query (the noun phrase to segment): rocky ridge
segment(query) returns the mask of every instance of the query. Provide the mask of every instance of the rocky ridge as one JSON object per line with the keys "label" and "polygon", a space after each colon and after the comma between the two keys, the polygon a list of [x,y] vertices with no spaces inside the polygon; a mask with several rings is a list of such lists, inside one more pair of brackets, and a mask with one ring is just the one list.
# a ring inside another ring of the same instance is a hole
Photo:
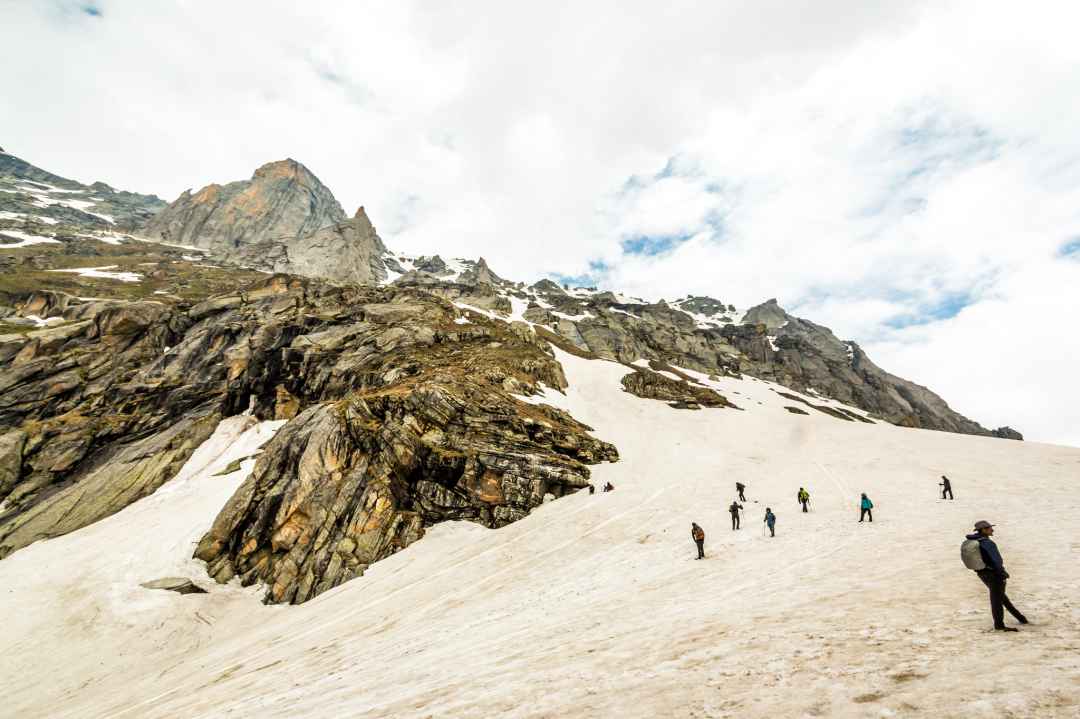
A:
{"label": "rocky ridge", "polygon": [[588,435],[588,429],[561,411],[515,397],[566,385],[559,365],[532,332],[459,309],[429,293],[400,288],[342,287],[286,276],[273,276],[238,294],[212,297],[194,305],[84,301],[54,293],[33,294],[19,310],[64,318],[69,324],[0,339],[0,502],[0,557],[39,539],[74,531],[151,493],[174,473],[223,417],[250,410],[258,418],[290,420],[259,458],[255,470],[224,509],[197,550],[216,579],[268,584],[267,601],[297,603],[362,572],[366,566],[422,537],[425,526],[447,519],[468,519],[494,528],[521,517],[549,495],[557,497],[587,485],[588,464],[617,459],[616,449]]}
{"label": "rocky ridge", "polygon": [[[681,409],[739,409],[692,374],[757,376],[787,387],[792,413],[820,412],[840,421],[886,421],[899,425],[1020,439],[1009,427],[990,431],[957,413],[931,391],[878,369],[854,342],[841,341],[826,328],[790,315],[772,300],[744,312],[709,296],[654,302],[590,288],[570,288],[545,279],[528,286],[499,277],[485,262],[431,256],[413,257],[388,252],[362,208],[348,220],[329,192],[300,164],[287,161],[262,167],[250,181],[185,194],[146,227],[127,234],[93,213],[28,197],[20,207],[45,214],[0,218],[0,557],[39,539],[66,533],[110,514],[154,491],[178,469],[223,417],[243,412],[287,422],[260,457],[252,474],[221,512],[196,551],[215,579],[265,584],[269,602],[300,602],[363,572],[371,563],[419,539],[427,525],[459,518],[494,527],[516,520],[545,500],[586,486],[589,464],[616,459],[616,452],[563,412],[517,398],[566,384],[549,347],[626,364],[625,391]],[[18,173],[0,178],[24,193],[33,181],[61,199],[75,184],[19,161]],[[874,419],[838,407],[829,399],[859,408]],[[85,275],[80,268],[109,264]]]}
{"label": "rocky ridge", "polygon": [[11,154],[0,151],[0,227],[19,227],[29,231],[49,228],[61,224],[70,224],[89,230],[107,231],[112,230],[130,231],[143,225],[167,204],[155,195],[144,195],[114,189],[103,181],[86,185],[45,171]]}

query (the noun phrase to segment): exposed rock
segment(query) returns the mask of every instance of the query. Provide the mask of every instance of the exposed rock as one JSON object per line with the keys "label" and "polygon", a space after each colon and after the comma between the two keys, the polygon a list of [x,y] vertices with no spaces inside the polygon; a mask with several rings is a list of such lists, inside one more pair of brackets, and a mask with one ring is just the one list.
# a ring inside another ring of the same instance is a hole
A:
{"label": "exposed rock", "polygon": [[468,269],[462,273],[458,281],[463,284],[480,285],[493,285],[505,282],[490,270],[485,260],[481,257],[472,268]]}
{"label": "exposed rock", "polygon": [[823,405],[819,405],[792,394],[784,392],[778,392],[779,395],[785,398],[799,402],[816,410],[822,413],[844,421],[854,421],[854,416],[835,408],[830,407]]}
{"label": "exposed rock", "polygon": [[587,484],[587,464],[617,459],[614,448],[587,435],[588,429],[557,409],[518,401],[513,394],[537,394],[541,385],[562,388],[567,383],[547,344],[530,331],[475,315],[471,324],[455,324],[458,309],[428,292],[403,288],[346,286],[276,275],[231,295],[207,300],[187,310],[151,302],[104,304],[46,356],[37,337],[15,344],[16,352],[0,352],[0,434],[8,447],[11,432],[25,433],[19,462],[5,449],[7,511],[0,519],[0,557],[34,541],[83,527],[150,493],[172,476],[222,418],[250,408],[258,418],[293,417],[258,460],[254,472],[222,513],[198,551],[219,581],[234,576],[269,583],[268,601],[301,601],[362,571],[365,566],[421,536],[426,525],[445,519],[469,519],[493,528],[526,515],[549,492],[559,497]]}
{"label": "exposed rock", "polygon": [[[44,443],[38,437],[40,451],[27,460],[29,472],[7,497],[16,506],[30,504],[26,510],[0,517],[0,559],[15,550],[39,540],[66,534],[112,514],[153,492],[176,474],[197,447],[211,435],[221,415],[188,415],[158,434],[126,444],[116,443],[88,457],[92,447],[105,429],[100,422],[87,422]],[[59,488],[51,487],[58,475],[67,478]],[[29,504],[32,495],[42,495],[41,501]]]}
{"label": "exposed rock", "polygon": [[353,218],[321,228],[309,235],[290,241],[267,240],[251,245],[245,245],[223,255],[224,259],[255,269],[274,272],[285,272],[310,277],[324,278],[332,281],[371,284],[387,279],[387,271],[384,259],[387,251],[362,207]]}
{"label": "exposed rock", "polygon": [[809,413],[797,407],[791,406],[785,406],[784,408],[789,412],[794,414],[805,415],[809,415]]}
{"label": "exposed rock", "polygon": [[[116,190],[101,181],[88,186],[48,172],[12,155],[0,152],[0,181],[11,180],[7,184],[15,191],[0,193],[0,211],[7,211],[55,221],[70,222],[89,229],[133,229],[141,225],[167,204],[158,197]],[[64,192],[56,193],[52,188],[58,188]]]}
{"label": "exposed rock", "polygon": [[343,222],[346,218],[343,210],[331,193],[305,166],[291,159],[266,164],[256,170],[251,180],[234,182],[224,185],[211,184],[193,194],[189,190],[155,216],[145,227],[146,235],[166,241],[205,248],[225,258],[241,247],[267,241],[288,244],[311,235],[321,228]]}
{"label": "exposed rock", "polygon": [[720,317],[729,312],[729,306],[720,301],[710,297],[704,296],[689,296],[672,304],[682,309],[709,317]]}
{"label": "exposed rock", "polygon": [[1007,426],[995,429],[992,433],[994,437],[1016,440],[1023,440],[1023,435],[1019,432]]}
{"label": "exposed rock", "polygon": [[202,594],[208,592],[196,584],[191,579],[178,577],[166,577],[142,583],[140,586],[149,589],[156,589],[172,591],[181,594]]}
{"label": "exposed rock", "polygon": [[20,430],[13,430],[0,435],[0,503],[8,496],[21,475],[23,449],[27,438],[26,433]]}
{"label": "exposed rock", "polygon": [[[338,334],[331,345],[354,353],[371,339],[387,336],[379,327],[392,322],[403,334],[387,355],[364,353],[383,370],[358,373],[361,380],[372,382],[372,389],[332,392],[347,399],[308,406],[265,447],[253,472],[223,510],[195,553],[219,582],[238,575],[243,583],[267,582],[269,602],[301,602],[364,571],[368,565],[419,539],[427,525],[448,519],[467,519],[495,528],[526,514],[549,492],[558,496],[588,485],[585,464],[617,458],[613,448],[586,435],[586,428],[556,409],[517,402],[502,388],[509,382],[515,390],[535,391],[539,379],[555,387],[566,385],[558,366],[529,335],[502,334],[500,326],[463,326],[460,331],[484,340],[451,346],[435,342],[422,351],[423,334],[407,328],[410,323],[448,319],[449,307],[407,302],[351,305],[370,322],[348,342]],[[289,383],[293,393],[308,393],[321,382],[301,370]],[[316,333],[295,338],[292,348],[324,347]]]}
{"label": "exposed rock", "polygon": [[[526,312],[526,319],[545,324],[568,345],[586,354],[628,363],[644,358],[719,376],[749,374],[805,393],[814,391],[897,425],[1001,437],[951,409],[941,398],[926,388],[890,374],[874,365],[856,343],[839,341],[827,328],[787,314],[774,299],[747,311],[739,324],[718,316],[724,303],[708,298],[689,298],[670,305],[665,303],[621,302],[611,293],[569,293],[551,282],[538,283],[530,288],[557,312],[574,317],[571,321],[537,305]],[[836,417],[868,422],[867,417],[830,408]],[[703,326],[686,313],[712,314],[716,318]]]}
{"label": "exposed rock", "polygon": [[214,476],[226,476],[240,470],[242,465],[242,459],[236,459],[231,462],[224,468],[215,474]]}
{"label": "exposed rock", "polygon": [[789,316],[778,304],[776,299],[770,299],[765,302],[752,308],[746,312],[742,319],[742,324],[759,325],[764,325],[767,330],[774,330],[779,328],[789,321]]}
{"label": "exposed rock", "polygon": [[667,401],[675,408],[698,409],[702,406],[709,407],[735,407],[727,399],[712,389],[687,382],[674,380],[654,371],[636,367],[634,371],[621,378],[621,383],[626,391],[639,397]]}
{"label": "exposed rock", "polygon": [[367,566],[421,538],[425,526],[448,519],[466,519],[494,528],[528,513],[549,492],[557,496],[587,486],[588,472],[583,463],[615,458],[613,449],[583,434],[584,427],[551,408],[535,407],[532,415],[484,383],[460,382],[438,374],[412,385],[356,394],[341,402],[311,406],[281,430],[260,455],[253,473],[227,504],[195,552],[220,582],[237,575],[245,585],[262,580],[270,586],[267,602],[300,602],[362,573]]}

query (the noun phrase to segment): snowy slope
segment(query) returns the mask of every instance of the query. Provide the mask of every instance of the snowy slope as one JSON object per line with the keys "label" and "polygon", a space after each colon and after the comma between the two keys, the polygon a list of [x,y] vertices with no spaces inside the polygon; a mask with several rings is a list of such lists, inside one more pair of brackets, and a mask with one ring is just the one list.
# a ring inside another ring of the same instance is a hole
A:
{"label": "snowy slope", "polygon": [[[566,408],[619,448],[622,461],[594,468],[594,483],[614,482],[614,493],[579,493],[542,506],[525,519],[494,532],[466,522],[436,526],[422,541],[372,567],[366,574],[297,607],[262,607],[253,591],[230,586],[188,596],[139,589],[138,582],[181,571],[209,586],[187,558],[192,544],[244,472],[224,479],[197,472],[112,517],[68,536],[29,547],[0,563],[0,611],[8,620],[0,645],[6,711],[12,716],[108,717],[709,716],[1075,717],[1080,705],[1080,577],[1076,575],[1079,449],[840,421],[819,413],[791,415],[770,384],[748,378],[715,383],[743,410],[679,411],[620,391],[624,366],[559,354],[571,385],[565,397],[549,390],[548,401]],[[958,545],[969,525],[982,517],[997,522],[1013,600],[1035,623],[1016,635],[992,633],[984,586],[959,562]],[[749,485],[745,528],[733,533],[726,512],[737,479]],[[708,561],[696,562],[689,533],[691,520],[706,528]],[[857,524],[856,500],[863,490],[875,500],[875,524]],[[779,515],[776,539],[764,538],[759,525],[766,503]],[[937,500],[937,477],[944,472],[953,478],[957,501]],[[802,484],[812,493],[814,513],[798,514],[794,494]]]}

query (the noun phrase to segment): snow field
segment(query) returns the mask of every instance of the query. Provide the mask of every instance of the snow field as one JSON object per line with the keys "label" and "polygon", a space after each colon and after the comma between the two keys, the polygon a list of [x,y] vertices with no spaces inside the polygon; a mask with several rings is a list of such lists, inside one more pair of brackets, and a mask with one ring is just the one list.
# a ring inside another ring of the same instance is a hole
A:
{"label": "snow field", "polygon": [[[615,483],[614,493],[576,494],[542,506],[521,521],[493,532],[469,523],[438,524],[422,541],[371,567],[365,575],[297,607],[263,607],[256,590],[212,586],[209,596],[142,591],[137,582],[175,573],[212,585],[187,556],[232,489],[194,470],[121,513],[71,535],[32,546],[0,562],[0,612],[14,618],[14,633],[0,644],[0,670],[7,668],[6,707],[20,716],[201,717],[620,716],[1074,717],[1080,698],[1080,581],[1076,574],[1079,449],[841,421],[819,413],[790,415],[770,384],[749,378],[709,381],[743,409],[679,410],[620,391],[628,367],[557,353],[571,385],[565,395],[547,389],[544,401],[563,407],[620,449],[621,461],[593,467],[593,484]],[[985,587],[959,562],[959,542],[976,518],[992,520],[1010,573],[1009,596],[1035,623],[1015,635],[992,633]],[[737,480],[748,485],[743,530],[731,531],[728,511]],[[864,490],[875,502],[875,523],[858,525],[857,499]],[[707,561],[694,561],[691,520],[705,528]],[[761,536],[765,505],[778,514],[776,539]],[[942,502],[936,486],[940,474],[951,476],[957,500]],[[794,499],[800,485],[811,491],[813,512],[801,515]]]}
{"label": "snow field", "polygon": [[60,241],[53,238],[40,236],[9,229],[2,229],[0,234],[5,235],[19,239],[21,241],[14,243],[0,243],[0,250],[14,249],[39,244],[45,244],[49,243],[56,244],[60,244]]}
{"label": "snow field", "polygon": [[237,627],[254,627],[266,614],[251,615],[260,593],[256,588],[218,587],[212,595],[194,595],[197,601],[186,606],[173,601],[177,593],[141,588],[140,583],[168,576],[187,576],[204,586],[213,582],[206,577],[204,565],[190,558],[196,543],[210,525],[218,510],[253,468],[254,458],[244,460],[239,471],[215,477],[234,460],[252,457],[284,422],[259,422],[245,415],[224,420],[209,440],[199,447],[177,476],[152,495],[95,524],[68,535],[32,545],[6,558],[0,567],[0,605],[9,617],[1,640],[6,652],[0,658],[0,670],[11,676],[20,674],[24,701],[42,690],[57,693],[44,702],[17,710],[17,700],[0,711],[4,716],[53,716],[61,710],[64,692],[77,697],[80,685],[104,669],[109,677],[138,675],[148,668],[147,656],[171,656],[173,661],[213,639],[213,617],[217,607],[230,607]]}
{"label": "snow field", "polygon": [[49,270],[49,272],[68,273],[73,273],[83,277],[90,278],[113,279],[125,282],[138,282],[142,280],[142,275],[137,273],[124,271],[116,272],[110,271],[116,269],[118,265],[112,265],[108,266]]}

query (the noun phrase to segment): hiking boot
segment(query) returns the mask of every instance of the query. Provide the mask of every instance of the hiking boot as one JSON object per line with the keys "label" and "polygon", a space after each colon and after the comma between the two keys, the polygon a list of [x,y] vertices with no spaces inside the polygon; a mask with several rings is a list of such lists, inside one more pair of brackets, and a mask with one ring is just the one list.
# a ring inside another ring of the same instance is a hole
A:
{"label": "hiking boot", "polygon": [[1022,617],[1017,620],[1019,624],[1024,625],[1025,625],[1029,624],[1029,620],[1023,617]]}

